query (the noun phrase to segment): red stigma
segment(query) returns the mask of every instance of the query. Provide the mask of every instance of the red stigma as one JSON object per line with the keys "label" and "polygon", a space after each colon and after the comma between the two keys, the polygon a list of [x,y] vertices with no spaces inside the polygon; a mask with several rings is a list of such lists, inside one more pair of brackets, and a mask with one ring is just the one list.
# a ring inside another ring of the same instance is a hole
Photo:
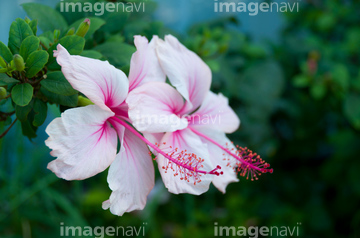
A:
{"label": "red stigma", "polygon": [[234,169],[240,176],[245,177],[248,179],[250,178],[251,181],[258,180],[258,178],[261,174],[266,173],[273,173],[273,169],[268,169],[270,166],[270,164],[266,163],[261,157],[247,148],[243,148],[238,146],[235,146],[238,148],[234,151],[234,147],[231,152],[235,154],[236,156],[235,158],[238,160]]}

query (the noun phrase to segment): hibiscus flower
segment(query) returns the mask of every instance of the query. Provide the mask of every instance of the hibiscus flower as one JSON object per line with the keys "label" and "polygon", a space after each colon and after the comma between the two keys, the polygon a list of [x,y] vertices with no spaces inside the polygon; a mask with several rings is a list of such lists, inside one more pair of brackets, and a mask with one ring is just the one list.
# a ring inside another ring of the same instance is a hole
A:
{"label": "hibiscus flower", "polygon": [[[195,54],[182,45],[175,37],[168,35],[164,40],[159,40],[156,48],[161,67],[175,88],[163,82],[151,82],[144,84],[131,92],[126,100],[129,107],[129,116],[136,128],[143,133],[152,135],[152,139],[156,141],[161,148],[181,148],[201,156],[205,159],[204,164],[209,168],[219,164],[224,174],[219,176],[204,175],[201,179],[207,181],[202,185],[208,185],[210,179],[217,188],[224,193],[227,185],[232,182],[238,181],[236,173],[254,180],[262,173],[272,172],[268,165],[256,154],[246,148],[235,146],[230,142],[224,133],[231,133],[237,130],[240,124],[240,120],[228,104],[228,99],[221,94],[216,94],[210,91],[211,77],[211,69]],[[178,174],[176,170],[170,170],[172,163],[160,154],[157,158],[158,166],[165,185],[171,193],[184,193],[199,194],[207,190],[208,186],[198,186],[194,183],[183,183],[176,178]]]}
{"label": "hibiscus flower", "polygon": [[[48,147],[52,149],[51,155],[58,158],[49,163],[48,168],[61,178],[68,180],[82,180],[100,173],[110,166],[107,180],[112,193],[109,199],[103,203],[103,209],[109,209],[113,214],[121,215],[125,212],[143,209],[146,203],[146,199],[154,184],[154,168],[148,146],[176,164],[178,169],[191,176],[201,173],[206,174],[219,174],[216,167],[213,171],[199,170],[203,167],[202,160],[194,154],[185,153],[181,154],[176,153],[168,154],[161,150],[145,138],[130,125],[131,121],[128,116],[128,107],[125,100],[129,92],[147,82],[159,81],[164,82],[165,76],[160,66],[155,53],[155,45],[158,38],[154,37],[149,44],[145,37],[135,36],[135,45],[137,50],[132,56],[129,75],[129,80],[124,73],[111,65],[107,62],[69,54],[66,49],[59,44],[54,54],[64,75],[73,87],[91,100],[95,104],[83,107],[66,110],[60,117],[53,120],[46,129],[49,138],[45,142]],[[118,138],[121,144],[120,152],[117,152]]]}

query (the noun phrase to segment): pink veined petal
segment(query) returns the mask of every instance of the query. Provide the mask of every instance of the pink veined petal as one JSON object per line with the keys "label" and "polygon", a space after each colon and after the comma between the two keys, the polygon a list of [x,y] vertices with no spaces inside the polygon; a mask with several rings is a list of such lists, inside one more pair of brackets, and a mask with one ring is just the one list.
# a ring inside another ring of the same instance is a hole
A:
{"label": "pink veined petal", "polygon": [[126,102],[124,101],[123,103],[116,107],[112,107],[111,110],[113,112],[117,115],[116,116],[124,120],[129,120],[128,111],[128,106]]}
{"label": "pink veined petal", "polygon": [[207,95],[200,108],[189,118],[189,125],[200,127],[205,127],[205,128],[218,130],[227,133],[231,133],[235,131],[239,128],[240,121],[236,113],[232,110],[228,104],[228,99],[220,93],[217,96],[214,92],[209,91]]}
{"label": "pink veined petal", "polygon": [[48,168],[52,171],[59,177],[68,180],[79,180],[89,178],[106,169],[112,162],[115,159],[117,147],[117,139],[116,132],[106,120],[115,114],[104,110],[95,105],[91,105],[85,107],[66,110],[60,117],[55,119],[46,127],[46,132],[50,137],[45,142],[48,147],[52,150],[51,155],[58,158],[48,164]]}
{"label": "pink veined petal", "polygon": [[180,93],[187,101],[186,109],[184,107],[184,113],[188,113],[200,106],[210,88],[211,80],[212,77],[210,68],[202,61],[202,59],[193,52],[184,47],[176,38],[170,35],[166,35],[165,40],[166,41],[158,40],[157,54],[159,58],[160,64],[173,86],[175,86]]}
{"label": "pink veined petal", "polygon": [[[214,176],[212,182],[217,189],[223,193],[227,192],[226,191],[227,184],[234,182],[238,182],[237,174],[234,170],[237,160],[231,156],[223,150],[214,144],[202,137],[200,137],[202,142],[206,144],[209,152],[210,158],[213,164],[220,165],[223,172],[222,176]],[[235,149],[235,146],[231,142],[225,135],[225,133],[220,131],[210,129],[202,127],[196,127],[195,129],[205,135],[211,138],[216,141],[230,150]]]}
{"label": "pink veined petal", "polygon": [[[213,169],[213,165],[209,158],[208,150],[206,144],[203,144],[198,136],[189,129],[180,130],[180,131],[166,133],[162,139],[160,148],[169,148],[170,146],[174,149],[179,147],[179,150],[185,150],[189,153],[195,153],[199,157],[204,159],[205,161],[202,163],[203,167],[199,169],[206,171],[209,171]],[[168,161],[165,157],[159,154],[157,158],[158,167],[162,177],[165,186],[170,192],[175,194],[186,193],[197,195],[201,194],[207,191],[212,180],[214,176],[207,174],[201,174],[201,182],[194,185],[193,180],[192,182],[191,177],[189,182],[180,179],[181,174],[174,176],[175,172],[170,169],[164,170],[163,167],[167,165]],[[167,144],[163,145],[164,141]]]}
{"label": "pink veined petal", "polygon": [[129,78],[129,92],[145,83],[158,81],[161,82],[165,82],[166,77],[165,74],[160,66],[159,61],[156,54],[155,48],[158,40],[158,36],[153,36],[153,39],[148,43],[147,37],[139,36],[135,36],[134,41],[137,51],[132,55],[130,67]]}
{"label": "pink veined petal", "polygon": [[110,208],[111,213],[121,216],[126,212],[130,212],[136,210],[142,210],[145,206],[148,195],[154,186],[155,181],[154,174],[154,169],[153,162],[146,144],[133,134],[127,130],[125,130],[122,146],[122,151],[117,156],[115,160],[111,165],[109,170],[108,179],[109,186],[112,191],[109,200],[103,202],[103,209],[107,209]]}
{"label": "pink veined petal", "polygon": [[124,101],[128,93],[129,83],[127,77],[122,71],[117,69],[106,61],[102,61],[80,56],[71,56],[64,47],[58,44],[57,51],[54,51],[54,55],[59,65],[61,65],[61,69],[65,77],[75,89],[81,92],[89,98],[94,103],[105,110],[110,110],[109,108],[118,106]]}
{"label": "pink veined petal", "polygon": [[183,129],[187,127],[188,123],[186,118],[182,118],[178,113],[184,106],[184,101],[180,94],[168,84],[160,82],[151,82],[141,86],[130,92],[126,101],[129,107],[129,116],[134,126],[137,129],[142,132],[152,133],[169,132]]}

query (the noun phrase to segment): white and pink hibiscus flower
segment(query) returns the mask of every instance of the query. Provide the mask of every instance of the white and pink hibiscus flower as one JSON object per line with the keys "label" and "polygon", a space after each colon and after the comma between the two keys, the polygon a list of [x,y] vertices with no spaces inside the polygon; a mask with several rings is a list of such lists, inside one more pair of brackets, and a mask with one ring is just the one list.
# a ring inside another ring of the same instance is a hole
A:
{"label": "white and pink hibiscus flower", "polygon": [[[107,62],[79,56],[71,56],[64,47],[58,45],[54,55],[65,77],[75,89],[82,93],[95,104],[67,110],[60,117],[53,120],[46,129],[49,138],[44,142],[51,150],[51,155],[58,158],[48,164],[48,168],[61,178],[68,180],[82,180],[98,174],[110,166],[107,181],[112,192],[109,199],[103,203],[103,209],[109,209],[113,214],[120,215],[126,212],[143,209],[146,203],[147,196],[154,185],[154,168],[149,147],[158,154],[167,159],[169,164],[174,164],[173,169],[182,174],[186,181],[178,180],[182,183],[187,183],[188,178],[193,177],[196,183],[201,175],[211,176],[219,175],[218,168],[212,169],[208,166],[203,166],[205,158],[194,153],[190,153],[179,148],[173,149],[169,148],[162,150],[145,138],[130,125],[131,121],[128,116],[128,106],[125,100],[130,92],[143,85],[150,82],[165,82],[165,77],[155,53],[155,48],[158,38],[154,37],[149,44],[145,37],[135,36],[135,45],[137,50],[132,57],[130,67],[129,78],[121,71],[112,66]],[[187,138],[184,136],[188,143],[193,144],[192,137]],[[121,144],[120,151],[117,151],[118,138]],[[204,146],[198,140],[199,146]],[[205,184],[197,187],[205,186],[209,185]]]}
{"label": "white and pink hibiscus flower", "polygon": [[158,40],[156,50],[162,68],[171,83],[175,88],[163,82],[150,82],[143,85],[130,92],[126,100],[129,107],[129,116],[137,130],[143,133],[152,135],[152,140],[156,142],[159,148],[179,148],[202,156],[205,160],[203,164],[207,170],[215,166],[221,167],[223,176],[212,176],[208,174],[203,174],[195,179],[202,180],[202,187],[194,183],[180,183],[177,177],[179,171],[172,169],[172,162],[161,155],[157,155],[158,167],[165,185],[171,193],[184,193],[199,194],[207,190],[211,181],[223,194],[229,183],[238,181],[237,173],[252,180],[256,179],[260,174],[273,171],[268,169],[269,165],[256,154],[245,148],[234,146],[224,133],[231,133],[237,130],[240,124],[240,120],[228,104],[228,99],[221,94],[216,94],[210,91],[212,76],[210,68],[194,53],[181,44],[175,37],[168,35],[164,40]]}

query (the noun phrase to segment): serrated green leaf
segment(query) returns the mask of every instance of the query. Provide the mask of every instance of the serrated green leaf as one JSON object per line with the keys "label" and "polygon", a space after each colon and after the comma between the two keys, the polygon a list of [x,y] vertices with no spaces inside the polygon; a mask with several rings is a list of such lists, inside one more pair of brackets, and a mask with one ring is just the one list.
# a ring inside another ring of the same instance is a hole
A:
{"label": "serrated green leaf", "polygon": [[26,63],[28,56],[39,48],[40,41],[38,37],[34,36],[28,36],[22,43],[20,49],[20,54],[23,58]]}
{"label": "serrated green leaf", "polygon": [[20,106],[25,106],[29,104],[32,98],[33,94],[33,88],[30,84],[26,83],[24,84],[19,84],[13,87],[11,92],[11,96],[15,104],[19,105]]}
{"label": "serrated green leaf", "polygon": [[47,116],[47,104],[42,101],[38,99],[36,99],[34,103],[34,107],[33,108],[35,113],[33,123],[34,126],[38,127],[42,125],[45,121]]}
{"label": "serrated green leaf", "polygon": [[13,55],[9,49],[4,43],[0,41],[0,56],[8,63],[10,63],[12,61]]}
{"label": "serrated green leaf", "polygon": [[78,102],[78,94],[76,94],[69,96],[65,96],[50,92],[43,87],[41,87],[41,91],[47,98],[50,102],[58,104],[65,106],[72,107],[76,107]]}
{"label": "serrated green leaf", "polygon": [[28,115],[32,109],[33,107],[33,101],[31,101],[28,105],[24,106],[22,106],[16,105],[15,110],[16,116],[21,122],[25,122],[27,119]]}
{"label": "serrated green leaf", "polygon": [[135,47],[125,43],[109,42],[108,42],[94,48],[94,50],[96,50],[100,52],[110,63],[116,67],[122,67],[130,64],[130,60],[132,55],[135,51]]}
{"label": "serrated green leaf", "polygon": [[36,3],[23,3],[22,6],[30,18],[39,20],[38,21],[38,25],[43,32],[48,31],[54,31],[55,29],[62,30],[66,29],[68,26],[65,20],[61,14],[59,12],[48,6]]}
{"label": "serrated green leaf", "polygon": [[32,30],[34,35],[36,36],[37,32],[37,29],[38,21],[39,20],[35,19],[31,21],[30,21],[29,25]]}
{"label": "serrated green leaf", "polygon": [[81,53],[81,57],[82,56],[95,59],[101,59],[103,57],[101,53],[97,51],[93,50],[85,50]]}
{"label": "serrated green leaf", "polygon": [[[90,21],[90,27],[85,37],[85,39],[89,39],[98,29],[106,23],[103,19],[96,17],[89,17]],[[80,19],[75,22],[70,26],[69,25],[69,29],[73,28],[77,29],[78,27],[86,18],[81,18],[83,19]]]}
{"label": "serrated green leaf", "polygon": [[26,62],[26,76],[29,78],[31,78],[35,76],[38,72],[42,70],[48,61],[49,56],[47,52],[43,50],[39,51],[36,51],[30,54]]}
{"label": "serrated green leaf", "polygon": [[[60,39],[58,43],[62,45],[71,55],[78,55],[82,52],[85,45],[85,39],[79,36],[75,35],[70,35],[72,36],[66,36]],[[49,59],[48,64],[48,68],[51,70],[58,70],[61,68],[60,67],[57,63],[54,56],[53,57],[53,52],[56,48],[58,44],[55,44],[49,48],[48,52],[50,56]]]}
{"label": "serrated green leaf", "polygon": [[12,78],[5,74],[1,73],[0,76],[0,82],[7,84],[15,83],[19,83],[20,82],[16,79]]}
{"label": "serrated green leaf", "polygon": [[66,96],[70,96],[78,93],[77,92],[71,85],[64,76],[62,72],[58,71],[54,72],[47,74],[47,78],[41,81],[41,85],[46,89],[51,92],[62,95]]}
{"label": "serrated green leaf", "polygon": [[9,35],[9,40],[8,44],[9,48],[13,54],[15,54],[19,53],[19,51],[22,41],[26,39],[29,36],[33,35],[32,29],[30,27],[23,19],[19,18],[17,18],[11,25]]}

